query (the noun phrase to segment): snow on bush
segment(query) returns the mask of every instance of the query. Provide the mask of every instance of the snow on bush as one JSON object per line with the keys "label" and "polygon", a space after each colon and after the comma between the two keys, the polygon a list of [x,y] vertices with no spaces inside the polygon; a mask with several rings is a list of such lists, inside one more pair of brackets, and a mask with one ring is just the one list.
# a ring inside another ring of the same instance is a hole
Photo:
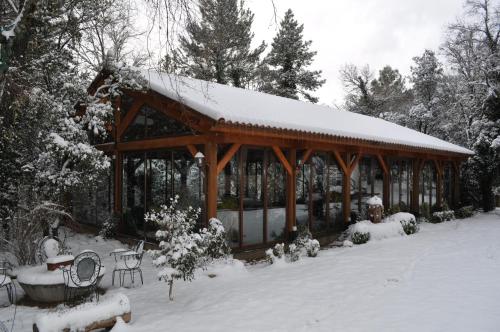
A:
{"label": "snow on bush", "polygon": [[368,198],[367,204],[370,206],[379,206],[383,207],[382,199],[381,199],[377,196],[372,196],[369,200]]}
{"label": "snow on bush", "polygon": [[145,221],[155,223],[159,229],[156,233],[156,237],[159,242],[159,250],[151,250],[150,253],[153,258],[153,264],[160,269],[158,276],[159,280],[163,280],[169,284],[169,297],[173,301],[173,282],[177,279],[182,279],[185,281],[192,281],[194,278],[194,273],[197,268],[205,268],[207,264],[215,258],[220,258],[228,255],[229,249],[225,241],[225,231],[220,221],[216,219],[211,219],[209,227],[200,231],[200,233],[196,233],[194,229],[200,213],[200,209],[195,210],[191,207],[185,210],[178,210],[177,207],[179,197],[177,196],[170,200],[170,204],[161,206],[160,210],[151,212],[145,215]]}
{"label": "snow on bush", "polygon": [[470,218],[471,217],[474,215],[474,211],[473,206],[463,206],[455,211],[455,217],[458,219]]}
{"label": "snow on bush", "polygon": [[367,242],[370,240],[370,233],[366,233],[355,231],[351,236],[352,243],[357,245],[366,243]]}
{"label": "snow on bush", "polygon": [[398,222],[402,225],[404,232],[408,235],[414,234],[414,233],[418,232],[419,228],[416,219],[414,215],[410,213],[400,212],[399,212],[389,216],[383,220],[384,223],[393,222]]}
{"label": "snow on bush", "polygon": [[271,264],[279,262],[294,262],[299,260],[302,256],[315,257],[318,255],[320,248],[320,243],[315,239],[313,239],[311,234],[308,229],[303,229],[300,233],[298,237],[288,246],[288,250],[285,251],[285,246],[283,243],[274,245],[275,247],[266,251],[266,258]]}
{"label": "snow on bush", "polygon": [[80,305],[72,308],[66,308],[38,315],[34,321],[37,326],[39,331],[62,331],[66,329],[73,331],[78,331],[83,330],[94,322],[108,319],[113,317],[120,316],[131,311],[129,299],[124,294],[118,293],[113,296],[103,300],[98,303],[94,302],[86,303]]}
{"label": "snow on bush", "polygon": [[440,223],[446,221],[450,221],[454,219],[455,219],[454,211],[452,210],[444,210],[446,211],[442,211],[434,212],[431,217],[430,220],[431,223]]}
{"label": "snow on bush", "polygon": [[310,239],[306,242],[305,247],[308,257],[315,257],[318,255],[320,248],[320,244],[318,240],[314,239]]}
{"label": "snow on bush", "polygon": [[364,220],[356,223],[348,227],[348,233],[351,237],[351,241],[356,244],[364,243],[371,239],[378,240],[394,237],[407,236],[400,222],[387,222],[375,224],[372,223],[368,220]]}

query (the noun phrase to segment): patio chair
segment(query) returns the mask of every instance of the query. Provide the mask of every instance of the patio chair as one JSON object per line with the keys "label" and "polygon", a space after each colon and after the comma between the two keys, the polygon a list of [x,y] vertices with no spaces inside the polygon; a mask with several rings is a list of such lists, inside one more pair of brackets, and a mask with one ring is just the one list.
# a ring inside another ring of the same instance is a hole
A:
{"label": "patio chair", "polygon": [[7,261],[0,261],[0,289],[6,288],[8,299],[11,304],[15,304],[14,303],[16,296],[16,291],[15,286],[12,280],[8,274],[8,271],[12,269],[12,265]]}
{"label": "patio chair", "polygon": [[133,250],[128,250],[118,249],[112,252],[110,255],[114,255],[115,261],[115,265],[113,270],[112,279],[112,285],[114,285],[115,279],[115,275],[118,271],[119,277],[119,282],[121,288],[124,284],[126,275],[129,274],[133,285],[135,281],[135,274],[138,273],[141,280],[141,284],[143,284],[143,278],[142,271],[140,267],[142,262],[145,241],[141,239],[137,244]]}
{"label": "patio chair", "polygon": [[46,263],[47,258],[54,257],[58,255],[62,252],[62,245],[61,241],[56,237],[46,236],[39,240],[37,245],[36,256],[40,264]]}
{"label": "patio chair", "polygon": [[99,296],[97,289],[97,285],[100,272],[102,266],[100,257],[94,251],[86,250],[77,255],[69,268],[62,268],[63,272],[65,285],[64,298],[65,303],[76,303],[78,298],[84,298],[88,295],[94,293],[98,302]]}

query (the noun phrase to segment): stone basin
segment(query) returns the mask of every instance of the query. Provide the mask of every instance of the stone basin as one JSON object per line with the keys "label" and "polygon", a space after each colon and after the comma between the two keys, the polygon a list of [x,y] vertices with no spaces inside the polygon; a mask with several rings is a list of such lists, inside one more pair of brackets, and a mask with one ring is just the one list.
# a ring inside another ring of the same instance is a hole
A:
{"label": "stone basin", "polygon": [[[17,277],[18,282],[25,292],[28,297],[35,301],[47,303],[64,302],[64,294],[65,286],[63,272],[62,270],[48,271],[45,265],[40,266],[36,266],[24,269],[18,272]],[[99,285],[105,273],[105,268],[102,266],[97,281],[97,285]],[[89,293],[89,289],[82,289],[80,295],[84,295]]]}

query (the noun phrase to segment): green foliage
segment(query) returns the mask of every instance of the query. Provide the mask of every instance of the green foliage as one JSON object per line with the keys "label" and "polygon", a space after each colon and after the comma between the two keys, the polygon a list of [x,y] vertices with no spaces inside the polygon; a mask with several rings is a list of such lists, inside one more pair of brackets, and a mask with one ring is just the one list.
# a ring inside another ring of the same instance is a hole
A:
{"label": "green foliage", "polygon": [[430,208],[428,203],[425,202],[420,205],[420,216],[427,219],[430,219],[431,215]]}
{"label": "green foliage", "polygon": [[454,211],[452,210],[449,210],[445,211],[438,211],[433,213],[429,221],[432,223],[440,223],[446,221],[450,221],[454,219],[455,219]]}
{"label": "green foliage", "polygon": [[474,215],[474,211],[473,206],[464,206],[456,210],[455,211],[455,217],[458,219],[470,218],[471,217]]}
{"label": "green foliage", "polygon": [[239,208],[239,201],[237,197],[231,197],[224,197],[220,203],[218,205],[218,209],[222,209],[222,210],[226,209],[231,210],[238,210]]}
{"label": "green foliage", "polygon": [[407,220],[400,220],[400,222],[403,228],[404,232],[408,235],[414,234],[418,232],[419,231],[419,227],[416,220],[414,219],[411,219]]}
{"label": "green foliage", "polygon": [[303,31],[304,27],[298,23],[294,16],[293,12],[289,8],[280,24],[280,28],[272,43],[272,49],[266,57],[264,63],[261,74],[262,82],[259,90],[272,94],[293,99],[299,99],[300,96],[312,102],[317,102],[319,99],[311,95],[308,91],[314,91],[323,85],[325,80],[321,79],[321,71],[312,71],[305,69],[312,64],[316,52],[309,50],[312,41],[303,41]]}
{"label": "green foliage", "polygon": [[370,239],[370,233],[368,233],[354,232],[351,237],[351,241],[355,244],[363,244],[369,241]]}
{"label": "green foliage", "polygon": [[180,37],[181,51],[166,59],[165,66],[180,68],[181,73],[197,78],[224,84],[230,84],[237,87],[246,87],[254,80],[259,62],[259,58],[266,46],[263,41],[257,48],[252,49],[251,45],[254,35],[251,30],[254,15],[245,5],[244,1],[232,0],[199,0],[200,21],[189,20],[186,29],[187,34]]}
{"label": "green foliage", "polygon": [[102,238],[107,239],[112,238],[116,235],[117,227],[119,223],[121,217],[117,214],[113,213],[110,217],[103,222],[99,234]]}

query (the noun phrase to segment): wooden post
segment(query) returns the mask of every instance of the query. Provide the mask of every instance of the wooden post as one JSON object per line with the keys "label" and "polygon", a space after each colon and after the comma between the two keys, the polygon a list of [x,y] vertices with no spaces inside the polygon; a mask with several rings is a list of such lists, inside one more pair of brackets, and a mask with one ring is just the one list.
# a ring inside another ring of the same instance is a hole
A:
{"label": "wooden post", "polygon": [[349,165],[351,158],[351,154],[347,152],[346,157],[346,163],[345,161],[346,167],[342,167],[344,171],[343,172],[343,218],[346,225],[350,222],[351,206],[351,169],[347,165]]}
{"label": "wooden post", "polygon": [[389,208],[390,202],[390,169],[388,165],[387,160],[383,158],[380,154],[379,155],[378,153],[377,158],[379,165],[383,172],[383,196],[382,198],[383,204],[385,208]]}
{"label": "wooden post", "polygon": [[436,171],[436,205],[438,208],[442,208],[443,204],[442,205],[443,199],[443,166],[441,162],[437,160],[434,160]]}
{"label": "wooden post", "polygon": [[208,141],[205,145],[206,170],[206,181],[207,185],[206,202],[206,216],[205,225],[208,225],[209,218],[215,218],[217,215],[217,144]]}
{"label": "wooden post", "polygon": [[292,172],[287,172],[286,184],[287,192],[287,211],[286,215],[287,227],[287,233],[289,234],[293,231],[293,227],[296,226],[296,164],[296,149],[289,149],[289,155],[288,162],[290,166],[290,171]]}

